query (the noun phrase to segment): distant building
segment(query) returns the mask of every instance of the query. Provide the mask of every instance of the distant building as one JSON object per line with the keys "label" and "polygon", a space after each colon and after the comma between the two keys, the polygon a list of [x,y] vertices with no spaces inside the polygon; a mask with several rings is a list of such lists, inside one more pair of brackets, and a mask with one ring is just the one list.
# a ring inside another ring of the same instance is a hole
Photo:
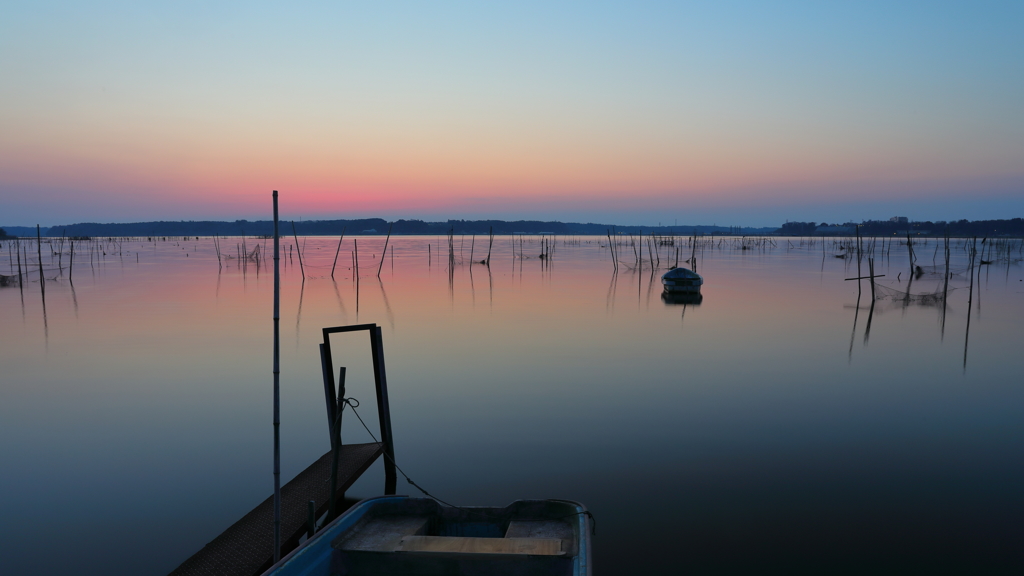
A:
{"label": "distant building", "polygon": [[907,224],[908,222],[908,217],[902,216],[895,216],[889,219],[890,222],[898,224]]}

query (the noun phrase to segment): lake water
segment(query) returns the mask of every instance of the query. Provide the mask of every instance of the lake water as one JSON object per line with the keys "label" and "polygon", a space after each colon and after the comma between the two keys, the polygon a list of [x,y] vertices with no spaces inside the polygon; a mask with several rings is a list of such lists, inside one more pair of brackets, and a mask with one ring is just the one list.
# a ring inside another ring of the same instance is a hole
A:
{"label": "lake water", "polygon": [[[595,560],[598,574],[674,573],[760,573],[776,570],[835,572],[917,568],[1015,572],[1024,560],[1024,338],[1024,275],[1018,241],[997,245],[971,275],[963,240],[953,240],[947,305],[932,298],[900,298],[910,275],[907,246],[896,241],[873,245],[878,298],[871,307],[870,283],[853,281],[858,264],[832,241],[774,238],[774,245],[734,238],[715,239],[696,250],[697,269],[705,278],[702,303],[682,305],[663,302],[659,278],[676,254],[674,246],[659,247],[660,270],[638,269],[627,237],[615,273],[606,237],[554,238],[552,258],[544,260],[540,237],[495,238],[490,267],[476,264],[487,255],[487,238],[455,236],[455,267],[449,276],[446,237],[394,237],[377,279],[384,237],[345,237],[332,281],[338,237],[302,237],[305,281],[290,237],[284,244],[281,305],[282,477],[286,481],[329,449],[318,348],[321,327],[377,322],[383,329],[397,462],[415,481],[442,499],[461,505],[502,505],[519,498],[565,498],[584,502],[596,516]],[[239,260],[241,238],[220,238],[221,266],[213,239],[78,242],[72,271],[66,242],[59,262],[44,242],[45,297],[35,270],[22,285],[0,288],[0,392],[0,543],[3,574],[166,574],[272,492],[272,267]],[[368,347],[362,337],[335,340],[336,366],[348,366],[348,394],[362,400],[361,414],[373,421],[375,409]],[[915,245],[923,275],[910,286],[913,294],[933,293],[944,285],[942,240]],[[384,474],[378,462],[348,493],[354,498],[381,494]],[[0,274],[17,274],[12,243],[1,244]],[[347,443],[369,440],[350,416],[343,433]],[[270,253],[273,241],[245,238],[246,248]],[[353,280],[354,241],[358,241],[360,278]],[[681,261],[694,251],[679,238]],[[34,263],[35,241],[21,244]],[[417,494],[400,478],[399,493]]]}

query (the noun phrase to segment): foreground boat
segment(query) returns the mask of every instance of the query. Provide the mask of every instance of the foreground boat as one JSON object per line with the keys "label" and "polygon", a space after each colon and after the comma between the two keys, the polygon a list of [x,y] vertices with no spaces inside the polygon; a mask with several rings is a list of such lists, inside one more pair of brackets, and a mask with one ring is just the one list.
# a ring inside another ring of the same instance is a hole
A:
{"label": "foreground boat", "polygon": [[684,268],[672,268],[662,276],[662,282],[664,287],[664,291],[668,293],[698,293],[703,282],[703,278],[694,271]]}
{"label": "foreground boat", "polygon": [[503,508],[468,507],[462,508],[443,506],[433,499],[401,496],[383,496],[362,501],[322,529],[265,573],[264,576],[352,576],[381,574],[411,576],[469,575],[518,576],[534,575],[583,576],[591,574],[591,517],[585,507],[575,502],[560,500],[519,500]]}
{"label": "foreground boat", "polygon": [[[504,576],[548,575],[583,576],[590,574],[590,513],[580,504],[563,500],[518,501],[504,508],[460,508],[444,506],[434,499],[394,496],[397,480],[381,329],[376,323],[324,328],[320,352],[331,450],[281,488],[280,515],[274,498],[268,498],[176,568],[170,576],[311,576],[379,574],[418,576],[473,574]],[[374,443],[344,444],[340,434],[343,409],[349,407],[354,413],[359,403],[347,395],[345,367],[334,368],[331,335],[368,332],[380,429],[377,435],[359,418]],[[379,458],[383,459],[385,495],[360,502],[341,515],[345,491]],[[275,564],[275,550],[287,555]]]}

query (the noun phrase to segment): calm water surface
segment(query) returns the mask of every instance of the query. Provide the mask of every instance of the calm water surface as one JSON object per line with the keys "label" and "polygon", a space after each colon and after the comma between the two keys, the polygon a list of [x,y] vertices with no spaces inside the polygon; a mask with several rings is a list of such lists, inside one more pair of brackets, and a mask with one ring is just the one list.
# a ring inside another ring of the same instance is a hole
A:
{"label": "calm water surface", "polygon": [[[514,258],[511,237],[496,237],[490,267],[469,263],[486,257],[487,239],[456,236],[454,273],[447,274],[447,238],[395,237],[377,280],[383,237],[345,238],[334,280],[330,279],[338,238],[302,237],[305,282],[293,247],[282,264],[282,475],[286,481],[328,449],[318,349],[323,326],[373,322],[383,326],[397,460],[410,476],[437,496],[457,504],[502,505],[518,498],[565,498],[583,501],[595,513],[597,573],[760,573],[777,570],[833,572],[917,568],[1014,572],[1024,561],[1024,353],[1024,272],[1016,248],[970,274],[962,241],[953,242],[948,302],[898,296],[910,278],[906,245],[875,246],[875,274],[882,274],[873,307],[867,282],[858,298],[857,265],[833,245],[786,239],[744,250],[735,238],[696,251],[704,298],[698,306],[663,303],[659,278],[676,249],[660,248],[661,271],[636,270],[632,247],[620,245],[617,275],[604,238],[556,239],[553,259],[541,260],[539,238],[522,238],[524,259]],[[272,492],[272,268],[218,257],[213,239],[142,241],[78,243],[70,280],[65,243],[62,273],[44,243],[45,297],[35,272],[21,286],[0,287],[0,392],[0,544],[4,574],[165,574]],[[336,341],[336,365],[349,366],[348,391],[372,420],[375,409],[367,345],[362,338]],[[943,252],[934,240],[915,247],[923,274],[910,288],[915,295],[942,288]],[[357,498],[381,493],[384,477],[378,463],[348,494]],[[17,274],[12,244],[3,243],[0,274]],[[351,417],[345,423],[345,441],[366,441],[366,434]],[[220,239],[222,254],[236,256],[242,239]],[[245,248],[270,251],[272,242],[247,238]],[[353,280],[354,240],[358,240],[360,279]],[[34,263],[35,243],[22,243]],[[402,481],[399,493],[416,493]]]}

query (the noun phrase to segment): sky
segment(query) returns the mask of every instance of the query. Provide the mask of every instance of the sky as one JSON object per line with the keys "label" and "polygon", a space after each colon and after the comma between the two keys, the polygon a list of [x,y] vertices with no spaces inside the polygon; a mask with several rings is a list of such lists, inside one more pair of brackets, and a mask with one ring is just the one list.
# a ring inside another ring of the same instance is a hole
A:
{"label": "sky", "polygon": [[92,2],[5,2],[0,20],[0,225],[54,225],[81,222],[270,219],[272,190],[280,190],[283,218],[530,219],[627,224],[698,224],[776,226],[788,220],[838,222],[906,216],[917,221],[1024,217],[1024,2],[378,2]]}

